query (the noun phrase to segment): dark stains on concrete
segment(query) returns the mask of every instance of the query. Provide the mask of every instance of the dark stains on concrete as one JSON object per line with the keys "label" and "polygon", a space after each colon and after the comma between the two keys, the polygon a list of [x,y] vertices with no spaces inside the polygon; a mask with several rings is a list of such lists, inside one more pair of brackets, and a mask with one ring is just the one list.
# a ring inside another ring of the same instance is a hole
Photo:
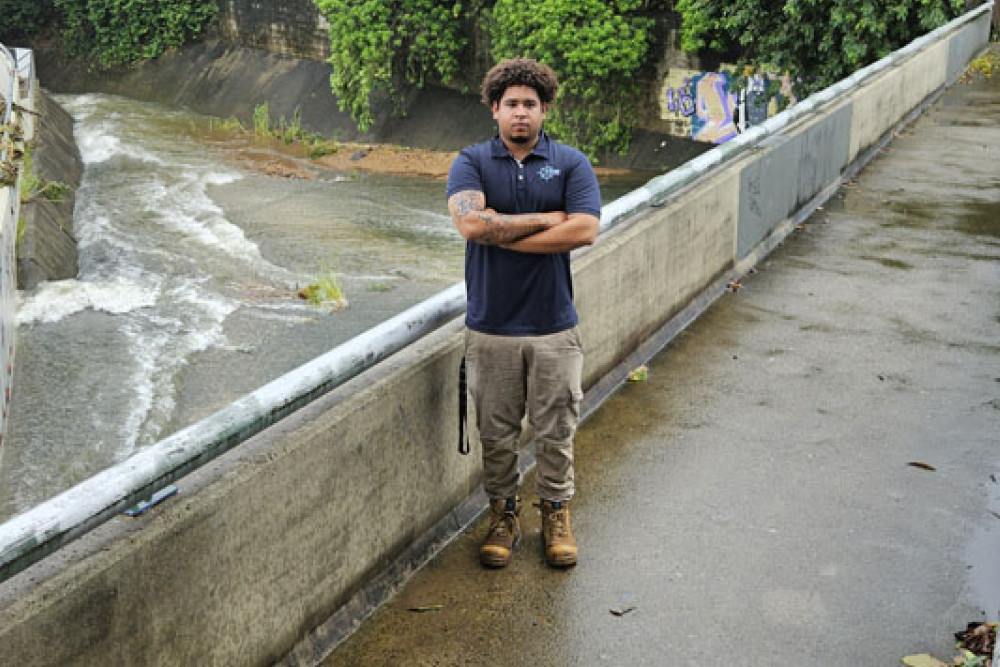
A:
{"label": "dark stains on concrete", "polygon": [[[1000,253],[988,218],[1000,193],[980,187],[996,170],[1000,125],[959,129],[952,116],[978,113],[984,94],[999,109],[1000,87],[954,88],[866,170],[772,254],[739,292],[726,294],[650,363],[648,381],[625,385],[580,430],[577,437],[578,495],[572,507],[582,560],[571,572],[554,571],[542,564],[536,513],[525,511],[526,536],[510,569],[484,572],[475,561],[484,523],[462,535],[332,655],[323,665],[696,665],[888,665],[911,653],[952,654],[952,633],[973,619],[997,614],[996,512],[1000,413],[996,408],[1000,351],[996,310],[1000,300]],[[410,607],[441,603],[437,612],[416,613]],[[914,470],[907,461],[927,461],[936,471]],[[610,611],[636,607],[620,618]]]}
{"label": "dark stains on concrete", "polygon": [[[965,203],[965,211],[961,216],[957,228],[966,234],[991,237],[995,239],[1000,239],[1000,200],[996,201],[970,202]],[[1000,186],[993,189],[998,192]],[[996,244],[997,240],[990,243]]]}

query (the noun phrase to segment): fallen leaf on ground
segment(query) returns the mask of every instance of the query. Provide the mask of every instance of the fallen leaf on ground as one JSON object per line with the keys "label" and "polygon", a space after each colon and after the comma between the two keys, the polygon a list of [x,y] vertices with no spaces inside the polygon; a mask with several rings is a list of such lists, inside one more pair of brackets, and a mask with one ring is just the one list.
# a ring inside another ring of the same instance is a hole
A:
{"label": "fallen leaf on ground", "polygon": [[409,611],[418,612],[441,611],[445,606],[441,604],[433,604],[431,605],[415,606],[407,608]]}
{"label": "fallen leaf on ground", "polygon": [[611,614],[620,617],[625,615],[635,610],[637,608],[634,606],[628,606],[618,609],[613,609],[609,610]]}
{"label": "fallen leaf on ground", "polygon": [[992,657],[996,640],[997,623],[987,623],[975,621],[967,624],[966,630],[954,634],[958,647],[979,656]]}
{"label": "fallen leaf on ground", "polygon": [[910,667],[948,667],[947,663],[945,663],[927,654],[919,654],[917,655],[912,655],[902,658],[902,663]]}
{"label": "fallen leaf on ground", "polygon": [[924,462],[918,461],[910,461],[908,465],[930,471],[934,471],[937,469],[931,465]]}
{"label": "fallen leaf on ground", "polygon": [[629,372],[628,377],[628,381],[633,382],[640,382],[648,380],[648,366],[642,365]]}

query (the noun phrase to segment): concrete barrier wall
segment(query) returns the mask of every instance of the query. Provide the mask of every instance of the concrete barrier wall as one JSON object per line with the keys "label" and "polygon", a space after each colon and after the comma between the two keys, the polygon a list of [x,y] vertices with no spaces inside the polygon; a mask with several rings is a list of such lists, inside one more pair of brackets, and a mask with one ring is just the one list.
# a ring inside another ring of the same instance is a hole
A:
{"label": "concrete barrier wall", "polygon": [[312,0],[273,0],[267,3],[256,0],[218,0],[219,10],[218,29],[221,37],[231,43],[261,49],[274,53],[324,62],[330,57],[329,23]]}
{"label": "concrete barrier wall", "polygon": [[47,183],[55,182],[67,186],[67,191],[55,201],[42,197],[36,197],[22,204],[21,215],[24,221],[17,251],[17,283],[20,290],[32,289],[42,281],[74,278],[77,274],[77,242],[73,233],[73,214],[77,189],[82,181],[83,163],[73,135],[73,118],[43,90],[39,89],[34,97],[34,107],[40,115],[33,142],[34,170],[37,177]]}
{"label": "concrete barrier wall", "polygon": [[[443,524],[462,525],[455,509],[478,486],[478,458],[457,456],[457,366],[461,351],[461,323],[456,320],[182,480],[180,494],[139,519],[117,518],[0,585],[0,655],[12,665],[149,665],[311,663],[351,627],[352,612],[363,612],[377,597],[378,574],[391,567],[405,574],[410,546]],[[646,339],[659,333],[705,294],[715,292],[791,227],[790,219],[838,186],[850,160],[864,155],[915,106],[946,84],[956,53],[975,54],[983,45],[987,14],[932,43],[758,144],[717,166],[655,205],[644,203],[575,260],[575,279],[587,358],[584,381],[591,387],[617,371]]]}
{"label": "concrete barrier wall", "polygon": [[[457,456],[456,375],[460,354],[460,326],[457,322],[433,334],[386,363],[323,398],[209,466],[179,482],[181,493],[162,508],[141,519],[115,519],[70,549],[95,552],[42,563],[7,583],[0,595],[0,652],[6,665],[270,665],[342,605],[397,554],[470,493],[477,482],[477,459]],[[26,575],[49,579],[24,589]]]}
{"label": "concrete barrier wall", "polygon": [[837,178],[847,164],[850,145],[852,105],[848,100],[827,110],[821,116],[806,120],[793,130],[769,138],[762,143],[756,158],[741,171],[739,200],[740,206],[737,234],[737,259],[742,259],[762,241],[773,229],[776,221],[784,220]]}
{"label": "concrete barrier wall", "polygon": [[709,284],[733,266],[738,207],[738,169],[735,165],[707,176],[684,194],[601,237],[594,249],[581,255],[574,263],[576,300],[581,320],[581,334],[586,351],[583,385],[589,386],[606,374]]}
{"label": "concrete barrier wall", "polygon": [[36,88],[31,52],[19,49],[12,51],[3,48],[0,52],[0,124],[8,129],[0,132],[0,158],[6,173],[15,166],[18,170],[16,180],[12,185],[0,185],[0,465],[3,465],[3,437],[6,432],[7,416],[13,379],[14,358],[15,314],[17,275],[15,256],[18,232],[18,223],[21,213],[19,191],[21,159],[15,154],[15,146],[21,148],[35,136],[35,122],[33,117],[18,110],[21,106],[31,108]]}

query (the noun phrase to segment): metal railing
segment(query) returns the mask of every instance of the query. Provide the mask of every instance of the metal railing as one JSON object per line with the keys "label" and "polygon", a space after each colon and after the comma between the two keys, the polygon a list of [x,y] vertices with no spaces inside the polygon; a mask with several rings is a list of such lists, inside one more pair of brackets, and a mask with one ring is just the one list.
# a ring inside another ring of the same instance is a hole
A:
{"label": "metal railing", "polygon": [[[31,564],[216,457],[412,343],[465,311],[465,285],[458,283],[449,288],[270,383],[221,410],[0,525],[0,581],[6,580]],[[762,143],[765,139],[785,129],[922,48],[992,9],[991,2],[920,38],[904,48],[817,93],[732,140],[604,206],[600,225],[602,233],[647,207],[659,205],[703,174]]]}
{"label": "metal railing", "polygon": [[0,43],[0,59],[8,71],[8,87],[0,93],[4,102],[3,107],[4,111],[1,124],[4,128],[0,145],[0,162],[6,162],[12,133],[10,127],[13,116],[13,108],[15,92],[18,80],[17,62],[15,57],[4,45]]}

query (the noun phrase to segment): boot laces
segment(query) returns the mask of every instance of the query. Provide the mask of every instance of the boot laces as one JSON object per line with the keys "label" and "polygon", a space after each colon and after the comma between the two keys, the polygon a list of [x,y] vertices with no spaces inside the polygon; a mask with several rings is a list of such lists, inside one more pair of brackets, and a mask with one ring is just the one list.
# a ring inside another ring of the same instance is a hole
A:
{"label": "boot laces", "polygon": [[515,512],[505,511],[499,514],[495,514],[492,519],[489,530],[490,534],[496,535],[502,537],[513,533],[513,525],[516,517]]}
{"label": "boot laces", "polygon": [[538,502],[533,505],[539,508],[547,519],[548,528],[553,537],[563,537],[567,535],[566,524],[566,508],[554,509],[542,502]]}
{"label": "boot laces", "polygon": [[549,522],[553,536],[559,537],[563,537],[567,535],[565,517],[565,510],[552,510],[549,515]]}

